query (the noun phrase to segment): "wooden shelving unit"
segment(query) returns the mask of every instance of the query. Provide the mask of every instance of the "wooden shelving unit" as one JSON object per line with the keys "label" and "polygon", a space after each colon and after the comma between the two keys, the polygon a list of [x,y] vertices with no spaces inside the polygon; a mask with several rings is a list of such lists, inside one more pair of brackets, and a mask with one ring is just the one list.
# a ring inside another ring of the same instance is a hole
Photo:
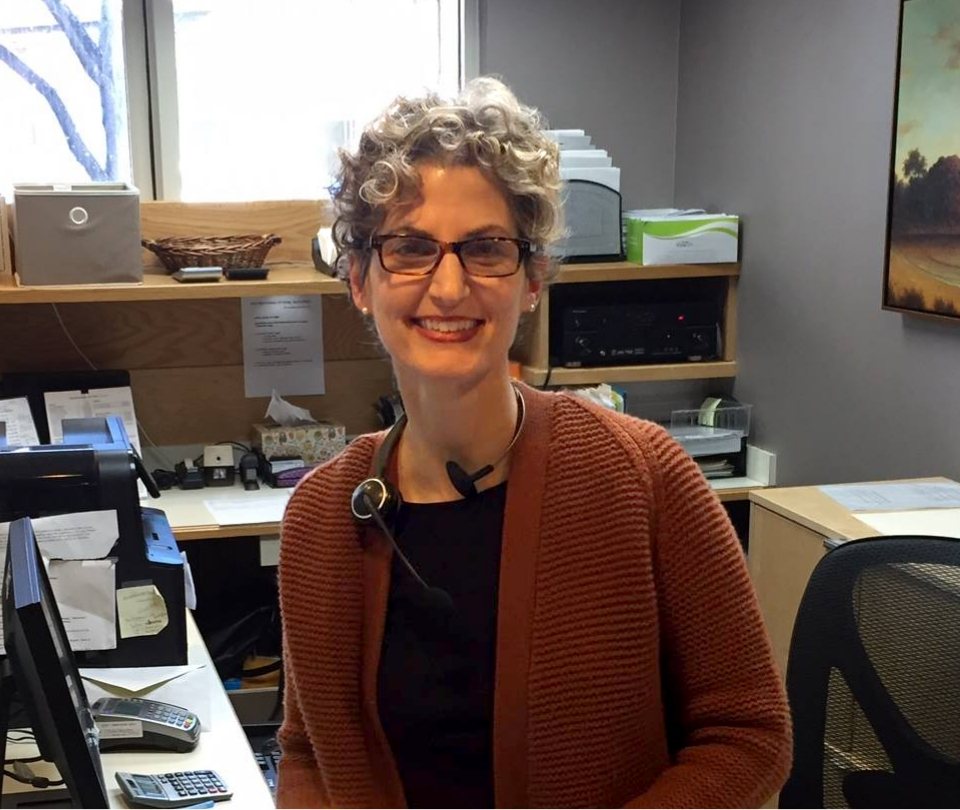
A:
{"label": "wooden shelving unit", "polygon": [[522,380],[531,385],[595,385],[601,383],[625,383],[668,380],[711,379],[734,377],[736,373],[736,361],[715,361],[710,362],[598,367],[584,368],[569,368],[555,367],[548,369],[524,365],[521,370]]}
{"label": "wooden shelving unit", "polygon": [[588,282],[693,278],[738,277],[740,272],[739,263],[666,265],[644,266],[628,262],[613,262],[611,263],[583,263],[562,265],[558,277],[554,283],[575,283]]}
{"label": "wooden shelving unit", "polygon": [[736,291],[740,270],[739,263],[723,264],[643,266],[626,262],[563,265],[554,284],[565,284],[617,281],[647,281],[672,279],[722,278],[726,279],[723,324],[723,358],[715,361],[580,368],[551,367],[549,363],[549,323],[550,287],[545,288],[537,311],[521,351],[521,377],[531,385],[590,385],[602,383],[728,378],[736,376]]}
{"label": "wooden shelving unit", "polygon": [[0,305],[42,303],[87,303],[206,300],[278,295],[313,294],[344,294],[347,289],[344,283],[317,271],[311,264],[293,262],[271,267],[268,278],[261,281],[232,281],[179,283],[169,275],[157,272],[146,273],[141,284],[107,284],[20,286],[11,274],[0,275]]}
{"label": "wooden shelving unit", "polygon": [[[253,423],[263,421],[268,397],[246,397],[243,346],[241,299],[282,295],[322,295],[325,394],[296,396],[293,403],[311,411],[315,418],[343,423],[351,435],[377,429],[380,423],[371,403],[393,387],[391,366],[365,323],[348,300],[346,285],[313,268],[310,242],[320,226],[330,224],[332,215],[327,201],[301,200],[246,203],[141,202],[141,237],[148,239],[242,233],[275,233],[282,239],[265,258],[270,273],[265,281],[175,282],[154,254],[143,249],[144,282],[137,284],[95,284],[20,286],[7,268],[0,275],[0,374],[61,372],[88,368],[123,369],[129,373],[137,417],[149,443],[164,446],[201,444],[222,439],[247,439]],[[197,523],[190,532],[201,537],[220,530]]]}

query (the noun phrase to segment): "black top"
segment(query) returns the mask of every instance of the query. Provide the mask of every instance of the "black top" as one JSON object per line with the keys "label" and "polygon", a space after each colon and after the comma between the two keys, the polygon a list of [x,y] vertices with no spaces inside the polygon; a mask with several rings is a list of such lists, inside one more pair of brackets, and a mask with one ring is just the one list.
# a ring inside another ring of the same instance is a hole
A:
{"label": "black top", "polygon": [[397,542],[421,577],[432,587],[444,589],[452,599],[453,610],[446,610],[434,600],[424,599],[424,589],[394,554],[378,682],[379,716],[394,755],[409,807],[492,807],[494,803],[492,757],[492,731],[498,584],[506,482],[468,499],[442,503],[403,505],[397,525]]}

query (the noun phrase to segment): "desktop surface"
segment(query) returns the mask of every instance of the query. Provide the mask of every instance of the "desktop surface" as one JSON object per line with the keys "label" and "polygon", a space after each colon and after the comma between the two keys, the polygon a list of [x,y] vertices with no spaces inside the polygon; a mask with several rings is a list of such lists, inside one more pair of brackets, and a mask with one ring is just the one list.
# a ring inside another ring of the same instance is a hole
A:
{"label": "desktop surface", "polygon": [[[217,803],[216,807],[228,807],[231,803],[244,806],[268,808],[273,806],[273,799],[244,730],[236,716],[192,617],[188,611],[188,664],[202,664],[205,675],[202,685],[209,708],[208,728],[202,731],[199,743],[193,751],[185,753],[157,752],[122,752],[101,754],[101,760],[109,804],[113,808],[129,808],[116,781],[116,773],[121,771],[154,774],[195,770],[215,770],[221,775],[233,793],[233,800]],[[17,795],[16,806],[56,806],[57,793],[62,793],[58,787],[39,792],[6,778],[3,783],[3,804],[8,807]],[[25,743],[8,744],[7,758],[30,756],[34,748]],[[33,770],[43,775],[49,774],[38,766],[44,763],[31,763]]]}
{"label": "desktop surface", "polygon": [[[177,542],[232,537],[246,537],[278,534],[284,506],[294,488],[272,488],[263,483],[256,491],[246,491],[239,481],[229,486],[182,490],[178,488],[164,490],[159,498],[143,498],[140,505],[163,509]],[[751,491],[764,488],[766,484],[746,477],[715,479],[709,481],[721,501],[745,501]]]}

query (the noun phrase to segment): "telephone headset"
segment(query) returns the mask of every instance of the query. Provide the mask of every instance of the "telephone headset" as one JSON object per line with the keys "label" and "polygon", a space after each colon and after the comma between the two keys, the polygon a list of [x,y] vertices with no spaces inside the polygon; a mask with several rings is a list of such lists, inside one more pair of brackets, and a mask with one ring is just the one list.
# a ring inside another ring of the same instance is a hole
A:
{"label": "telephone headset", "polygon": [[[393,529],[402,504],[402,500],[399,490],[388,481],[386,474],[387,465],[405,427],[407,419],[405,412],[392,427],[377,452],[375,463],[375,476],[362,481],[356,488],[351,497],[351,512],[358,523],[365,526],[375,524],[387,539],[403,565],[422,587],[425,603],[440,610],[449,612],[453,610],[453,601],[449,594],[441,588],[430,586],[419,574],[400,548],[394,536]],[[513,435],[505,450],[491,463],[470,474],[454,461],[446,461],[446,472],[454,488],[466,499],[477,496],[476,482],[491,473],[514,447],[521,433],[525,419],[525,404],[519,389],[514,387],[518,409],[517,422]]]}

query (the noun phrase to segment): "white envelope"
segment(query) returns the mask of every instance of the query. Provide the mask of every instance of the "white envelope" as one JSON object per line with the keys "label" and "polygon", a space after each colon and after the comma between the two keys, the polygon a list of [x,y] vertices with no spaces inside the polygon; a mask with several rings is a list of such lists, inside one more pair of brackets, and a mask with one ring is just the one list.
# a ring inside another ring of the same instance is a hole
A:
{"label": "white envelope", "polygon": [[80,673],[90,704],[101,697],[131,697],[161,701],[187,709],[199,717],[202,732],[212,730],[212,719],[203,664],[179,666],[120,668],[81,668]]}

